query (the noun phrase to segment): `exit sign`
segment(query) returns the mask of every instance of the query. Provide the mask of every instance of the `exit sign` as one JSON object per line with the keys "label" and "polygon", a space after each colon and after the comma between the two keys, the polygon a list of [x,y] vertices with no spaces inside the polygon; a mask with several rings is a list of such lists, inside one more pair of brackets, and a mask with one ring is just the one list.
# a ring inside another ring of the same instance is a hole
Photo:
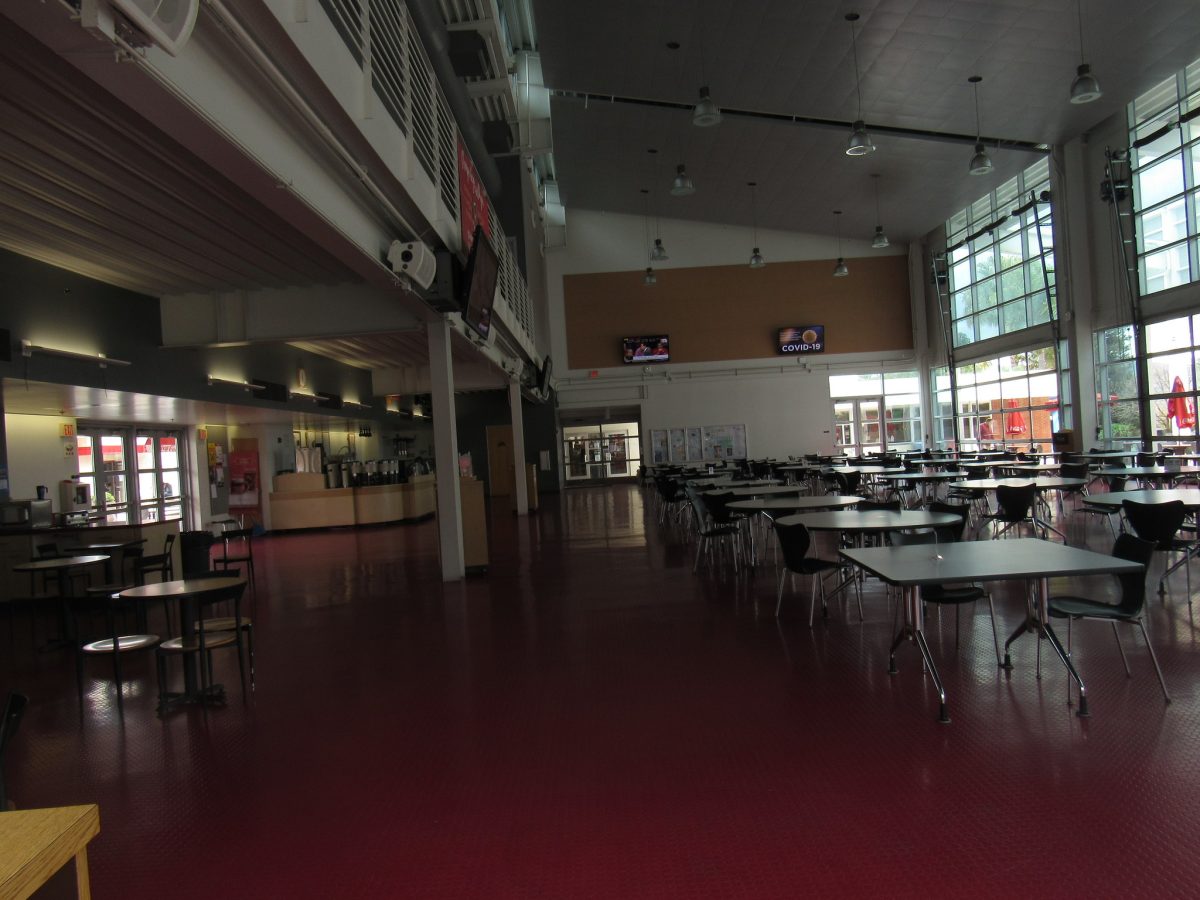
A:
{"label": "exit sign", "polygon": [[71,438],[76,436],[76,427],[74,423],[60,423],[59,427],[60,437],[67,438]]}

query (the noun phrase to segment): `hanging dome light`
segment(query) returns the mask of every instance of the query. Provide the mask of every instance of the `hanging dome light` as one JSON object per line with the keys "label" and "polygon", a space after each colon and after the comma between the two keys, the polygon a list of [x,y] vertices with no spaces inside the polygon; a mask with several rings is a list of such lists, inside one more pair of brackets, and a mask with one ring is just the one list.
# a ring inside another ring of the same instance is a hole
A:
{"label": "hanging dome light", "polygon": [[761,254],[758,247],[754,247],[749,263],[749,267],[753,269],[759,269],[765,267],[766,263],[765,260]]}
{"label": "hanging dome light", "polygon": [[649,254],[649,259],[653,261],[665,261],[669,259],[667,252],[664,247],[661,239],[656,238]]}
{"label": "hanging dome light", "polygon": [[1102,91],[1096,78],[1091,74],[1090,65],[1082,62],[1077,68],[1077,74],[1071,85],[1069,99],[1072,104],[1082,104],[1091,102],[1102,97]]}
{"label": "hanging dome light", "polygon": [[850,13],[845,16],[845,20],[850,23],[852,38],[852,45],[857,103],[857,115],[852,127],[852,132],[847,142],[846,154],[850,156],[863,156],[873,152],[877,149],[866,130],[862,114],[861,81],[857,56],[856,33],[854,23],[861,17],[856,13]]}
{"label": "hanging dome light", "polygon": [[[752,221],[754,244],[758,245],[757,233],[756,190],[757,182],[747,182],[747,186],[751,189]],[[754,246],[752,252],[749,262],[749,267],[753,269],[759,269],[765,267],[766,263],[762,255],[758,246]]]}
{"label": "hanging dome light", "polygon": [[673,182],[670,192],[673,196],[687,196],[693,194],[696,189],[693,181],[687,173],[685,164],[680,163],[677,167],[677,174]]}
{"label": "hanging dome light", "polygon": [[1077,68],[1077,73],[1070,87],[1069,99],[1072,104],[1082,104],[1092,102],[1102,97],[1102,91],[1097,80],[1091,73],[1090,65],[1086,63],[1083,33],[1082,0],[1077,0],[1077,10],[1080,56],[1080,64]]}
{"label": "hanging dome light", "polygon": [[975,152],[969,164],[968,172],[972,175],[984,175],[990,173],[994,167],[989,155],[987,153],[983,144],[981,142],[975,144]]}
{"label": "hanging dome light", "polygon": [[974,75],[967,80],[973,85],[977,136],[975,146],[975,152],[969,164],[968,173],[972,175],[984,175],[990,173],[993,169],[993,164],[984,147],[981,137],[981,132],[978,95],[978,85],[982,80],[982,76]]}
{"label": "hanging dome light", "polygon": [[643,279],[643,285],[648,286],[653,286],[657,284],[657,277],[652,267],[647,267]]}
{"label": "hanging dome light", "polygon": [[835,217],[835,226],[837,237],[838,257],[832,273],[833,277],[845,277],[849,275],[849,271],[842,254],[840,231],[840,222],[841,210],[834,210],[833,213]]}
{"label": "hanging dome light", "polygon": [[864,120],[856,120],[853,125],[852,133],[848,139],[847,144],[846,155],[855,156],[863,156],[875,151],[876,147],[865,128]]}
{"label": "hanging dome light", "polygon": [[[889,247],[889,241],[881,224],[877,224],[871,246],[874,249],[883,249]],[[879,176],[877,173],[872,175],[873,180],[877,222],[880,222],[880,215],[878,183]]]}
{"label": "hanging dome light", "polygon": [[693,110],[692,122],[695,127],[710,127],[720,124],[722,117],[719,109],[710,96],[708,86],[704,86],[699,89],[699,100]]}

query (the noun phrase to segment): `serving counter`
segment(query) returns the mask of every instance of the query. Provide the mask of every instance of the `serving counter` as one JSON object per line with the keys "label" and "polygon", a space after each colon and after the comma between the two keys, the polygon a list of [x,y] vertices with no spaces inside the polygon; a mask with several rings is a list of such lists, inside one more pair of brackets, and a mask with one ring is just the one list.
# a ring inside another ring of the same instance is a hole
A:
{"label": "serving counter", "polygon": [[378,485],[354,488],[325,488],[324,476],[318,473],[286,473],[275,477],[273,491],[269,497],[272,530],[288,530],[411,521],[433,514],[436,506],[436,478],[432,475],[414,475],[408,483]]}

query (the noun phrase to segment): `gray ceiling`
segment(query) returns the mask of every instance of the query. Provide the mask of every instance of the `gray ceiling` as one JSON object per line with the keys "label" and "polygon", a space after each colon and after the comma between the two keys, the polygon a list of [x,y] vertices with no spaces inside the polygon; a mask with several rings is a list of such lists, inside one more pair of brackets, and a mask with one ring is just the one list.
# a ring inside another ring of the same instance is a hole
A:
{"label": "gray ceiling", "polygon": [[[733,109],[849,122],[857,117],[849,12],[858,12],[858,54],[862,80],[862,116],[868,124],[970,136],[975,133],[973,97],[967,77],[979,74],[982,133],[1001,142],[1056,143],[1075,137],[1123,109],[1130,99],[1200,56],[1200,5],[1194,0],[1082,0],[1087,57],[1105,92],[1099,102],[1075,106],[1066,98],[1080,55],[1075,0],[611,0],[603,4],[575,0],[534,0],[545,83],[552,91],[579,92],[676,103],[694,103],[699,85],[708,84],[718,105]],[[651,188],[652,212],[667,217],[750,225],[752,212],[747,181],[758,181],[757,215],[759,227],[832,234],[832,208],[844,209],[843,233],[869,238],[876,224],[871,174],[878,173],[882,223],[894,241],[916,239],[1036,159],[1029,151],[992,150],[996,169],[990,176],[967,176],[971,145],[872,134],[879,150],[863,158],[845,156],[847,130],[728,116],[717,128],[693,128],[689,112],[558,96],[552,103],[556,169],[565,206],[641,214],[644,201],[638,189]],[[698,187],[691,197],[671,197],[667,192],[677,162],[685,162]]]}

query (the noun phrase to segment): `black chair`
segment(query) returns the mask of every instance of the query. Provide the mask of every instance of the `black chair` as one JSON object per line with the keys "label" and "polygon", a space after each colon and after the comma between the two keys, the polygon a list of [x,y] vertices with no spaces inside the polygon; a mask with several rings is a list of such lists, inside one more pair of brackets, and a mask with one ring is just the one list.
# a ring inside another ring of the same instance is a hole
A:
{"label": "black chair", "polygon": [[13,808],[8,798],[4,773],[4,761],[6,748],[11,742],[17,731],[25,710],[28,704],[28,698],[20,693],[9,692],[3,708],[0,712],[0,815]]}
{"label": "black chair", "polygon": [[222,543],[222,555],[213,561],[214,570],[224,571],[234,567],[246,570],[252,593],[256,593],[253,552],[253,529],[243,528],[224,531],[220,536]]}
{"label": "black chair", "polygon": [[[1133,575],[1116,576],[1121,588],[1120,600],[1115,604],[1077,596],[1050,597],[1048,604],[1050,616],[1068,619],[1068,656],[1071,650],[1071,622],[1078,620],[1108,621],[1111,625],[1128,677],[1131,672],[1117,629],[1117,623],[1137,625],[1141,632],[1160,683],[1165,701],[1169,703],[1170,699],[1162,672],[1145,626],[1143,614],[1145,599],[1146,571]],[[1154,543],[1126,533],[1117,537],[1111,555],[1122,559],[1139,562],[1148,567],[1156,548]]]}
{"label": "black chair", "polygon": [[682,508],[687,504],[688,499],[684,492],[680,480],[674,477],[665,476],[656,479],[656,485],[658,490],[660,506],[659,513],[659,524],[663,523],[669,512],[676,521]]}
{"label": "black chair", "polygon": [[997,511],[984,517],[998,526],[991,537],[997,539],[1022,524],[1029,525],[1034,537],[1045,537],[1039,532],[1039,527],[1033,516],[1033,510],[1037,497],[1036,484],[1030,483],[1026,485],[1000,485],[996,490]]}
{"label": "black chair", "polygon": [[829,573],[838,571],[841,567],[838,562],[807,556],[811,543],[811,536],[806,526],[800,523],[786,525],[777,520],[773,524],[785,566],[781,572],[777,594],[776,618],[780,616],[781,611],[784,581],[789,574],[812,575],[810,598],[810,628],[813,624],[816,598],[820,592],[823,614],[826,607],[825,600],[824,579]]}
{"label": "black chair", "polygon": [[165,538],[163,553],[144,555],[136,570],[140,579],[139,583],[144,583],[146,574],[158,574],[160,581],[169,581],[174,579],[173,568],[172,550],[177,534],[168,534]]}
{"label": "black chair", "polygon": [[153,649],[160,644],[160,636],[153,634],[121,634],[118,625],[118,614],[132,608],[133,602],[120,599],[119,594],[114,593],[103,598],[103,610],[106,627],[103,632],[106,636],[102,639],[89,641],[76,647],[76,670],[78,698],[81,714],[83,707],[84,662],[87,658],[107,655],[112,659],[113,675],[116,688],[118,711],[123,714],[123,691],[122,658],[125,654]]}
{"label": "black chair", "polygon": [[959,523],[951,525],[934,527],[933,531],[937,538],[938,543],[949,543],[962,540],[967,527],[971,508],[969,504],[957,504],[940,501],[934,501],[929,504],[928,511],[935,513],[949,513],[959,517]]}
{"label": "black chair", "polygon": [[705,550],[715,541],[719,549],[727,543],[731,545],[731,555],[735,574],[739,569],[739,561],[741,553],[741,530],[738,524],[731,522],[719,523],[713,522],[704,501],[694,489],[688,486],[686,492],[693,514],[693,521],[698,540],[697,553],[693,568],[693,573],[698,571],[699,564]]}
{"label": "black chair", "polygon": [[[942,606],[952,606],[956,607],[955,624],[955,645],[957,650],[959,640],[960,607],[986,598],[988,604],[996,659],[998,667],[1002,662],[999,647],[992,595],[980,585],[972,584],[958,586],[934,585],[921,587],[920,594],[922,602]],[[961,525],[945,526],[941,529],[925,532],[891,532],[890,537],[893,546],[904,546],[943,543],[943,537],[950,537],[953,543],[955,532],[961,534],[966,524],[964,518]],[[964,508],[954,508],[948,504],[942,504],[943,509],[935,511],[960,513]]]}
{"label": "black chair", "polygon": [[1091,473],[1087,464],[1083,462],[1064,462],[1060,468],[1060,475],[1064,478],[1079,478],[1084,479],[1085,483],[1079,487],[1061,489],[1059,492],[1060,498],[1071,496],[1082,502],[1075,505],[1075,510],[1086,515],[1101,516],[1107,523],[1113,537],[1116,538],[1117,530],[1113,522],[1114,516],[1119,516],[1120,511],[1117,507],[1092,505],[1087,502],[1090,495],[1088,483],[1091,477]]}
{"label": "black chair", "polygon": [[1156,551],[1182,553],[1182,558],[1165,568],[1158,585],[1158,594],[1165,594],[1165,583],[1170,573],[1181,564],[1185,567],[1188,603],[1191,604],[1190,577],[1190,558],[1196,547],[1195,541],[1178,538],[1178,534],[1188,513],[1182,500],[1165,503],[1145,504],[1126,499],[1122,504],[1125,519],[1132,531],[1141,539],[1152,542]]}

